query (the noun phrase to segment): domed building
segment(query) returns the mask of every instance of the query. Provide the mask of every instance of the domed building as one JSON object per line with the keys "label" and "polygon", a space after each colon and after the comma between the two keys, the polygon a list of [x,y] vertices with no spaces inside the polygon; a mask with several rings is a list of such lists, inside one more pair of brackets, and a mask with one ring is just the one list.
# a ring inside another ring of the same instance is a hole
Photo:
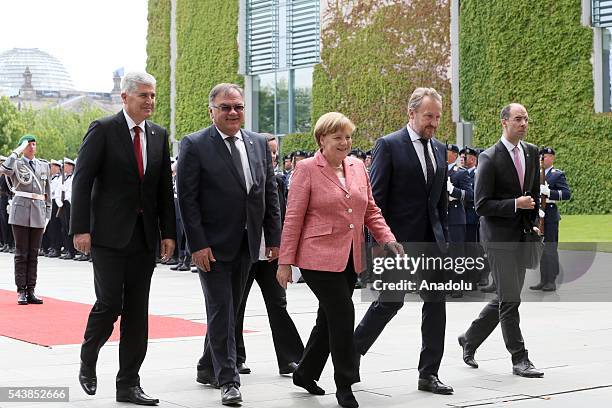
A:
{"label": "domed building", "polygon": [[33,88],[40,91],[54,91],[58,92],[74,90],[74,86],[70,75],[62,63],[57,59],[51,55],[36,48],[16,48],[0,53],[0,88],[4,88],[5,92],[12,96],[18,94],[20,89],[24,83],[24,74],[27,67],[31,74],[31,83]]}

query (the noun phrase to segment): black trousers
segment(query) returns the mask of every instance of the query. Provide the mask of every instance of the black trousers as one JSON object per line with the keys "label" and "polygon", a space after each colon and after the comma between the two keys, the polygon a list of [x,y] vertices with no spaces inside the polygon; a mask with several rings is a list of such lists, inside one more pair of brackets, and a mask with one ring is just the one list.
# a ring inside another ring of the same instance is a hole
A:
{"label": "black trousers", "polygon": [[61,221],[61,231],[62,239],[64,246],[65,250],[70,254],[74,255],[76,252],[73,242],[73,237],[69,234],[70,220],[70,212],[71,206],[69,201],[64,200],[64,204],[62,210],[60,219]]}
{"label": "black trousers", "polygon": [[6,208],[8,204],[8,196],[0,194],[0,233],[1,231],[0,241],[4,244],[13,245],[14,239],[13,241],[12,229],[8,222],[9,215]]}
{"label": "black trousers", "polygon": [[512,250],[487,248],[487,254],[497,288],[497,298],[489,302],[482,310],[465,333],[467,350],[473,352],[480,346],[499,324],[501,328],[505,344],[512,357],[513,365],[529,357],[528,356],[520,328],[520,317],[519,313],[520,295],[524,282],[526,269],[515,260],[520,259],[520,249]]}
{"label": "black trousers", "polygon": [[91,368],[95,367],[100,349],[112,334],[114,321],[121,315],[119,353],[119,369],[116,379],[116,385],[118,389],[140,384],[139,371],[146,354],[148,338],[148,311],[150,283],[155,263],[155,255],[153,249],[147,248],[142,217],[139,217],[130,241],[125,248],[117,249],[93,246],[91,252],[94,274],[96,301],[89,315],[81,351],[81,361]]}
{"label": "black trousers", "polygon": [[245,231],[240,249],[236,258],[230,262],[217,261],[211,264],[210,272],[199,271],[199,276],[205,300],[207,319],[207,331],[204,344],[204,352],[197,365],[198,370],[212,370],[220,385],[232,382],[240,384],[240,378],[236,366],[236,341],[235,336],[237,316],[252,262],[250,256],[248,246],[248,239]]}
{"label": "black trousers", "polygon": [[353,268],[352,256],[349,256],[348,266],[342,273],[335,272],[319,271],[302,269],[301,272],[304,279],[319,301],[316,323],[312,330],[297,371],[303,378],[319,380],[329,355],[331,354],[334,370],[334,379],[337,387],[347,386],[360,381],[353,340],[353,332],[355,315],[352,297],[357,276]]}
{"label": "black trousers", "polygon": [[294,323],[287,311],[286,291],[280,285],[276,279],[278,264],[277,260],[270,262],[263,260],[253,264],[248,277],[238,312],[236,323],[236,332],[237,364],[245,363],[246,359],[246,352],[243,334],[244,315],[249,294],[254,281],[257,281],[262,293],[267,312],[279,368],[285,367],[292,362],[299,362],[304,350],[304,346]]}
{"label": "black trousers", "polygon": [[53,200],[52,207],[52,213],[51,218],[47,226],[46,233],[49,239],[49,247],[45,249],[54,249],[59,252],[61,249],[63,242],[61,233],[62,229],[61,219],[57,215],[58,209],[57,204]]}
{"label": "black trousers", "polygon": [[559,222],[551,222],[549,223],[545,223],[544,228],[544,249],[540,263],[541,283],[554,283],[559,273],[560,268],[559,264],[558,245],[558,240]]}
{"label": "black trousers", "polygon": [[15,238],[15,254],[14,259],[15,271],[15,283],[18,290],[32,290],[36,287],[37,275],[38,253],[40,248],[43,232],[43,228],[34,228],[16,225],[12,225],[13,234]]}

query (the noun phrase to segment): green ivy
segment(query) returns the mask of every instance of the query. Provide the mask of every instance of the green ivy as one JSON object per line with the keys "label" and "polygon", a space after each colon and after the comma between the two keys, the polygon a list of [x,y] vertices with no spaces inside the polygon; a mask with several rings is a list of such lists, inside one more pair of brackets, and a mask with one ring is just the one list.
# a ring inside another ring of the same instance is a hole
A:
{"label": "green ivy", "polygon": [[612,179],[609,172],[612,167],[612,114],[595,114],[593,106],[593,86],[591,57],[593,44],[593,29],[580,25],[581,10],[580,3],[574,0],[541,0],[535,8],[532,0],[515,0],[511,2],[485,2],[477,0],[462,0],[460,15],[460,82],[461,86],[460,101],[462,119],[474,123],[474,139],[477,146],[490,146],[498,140],[501,134],[499,112],[504,105],[514,101],[524,104],[530,115],[530,127],[527,141],[540,145],[553,146],[557,154],[555,166],[565,171],[572,193],[573,199],[560,205],[564,213],[585,214],[610,213],[612,206]]}
{"label": "green ivy", "polygon": [[221,0],[178,0],[177,9],[177,35],[178,49],[177,72],[176,129],[177,139],[211,124],[208,112],[208,94],[215,85],[222,82],[236,83],[242,86],[244,79],[238,73],[238,63],[239,59],[237,39],[238,27],[239,1],[229,2]]}
{"label": "green ivy", "polygon": [[171,7],[170,0],[149,0],[148,9],[147,57],[147,71],[155,77],[157,82],[156,91],[156,109],[154,114],[151,119],[168,130],[170,126],[170,17]]}
{"label": "green ivy", "polygon": [[295,133],[291,134],[288,134],[280,138],[280,155],[283,156],[295,151],[298,150],[314,151],[318,148],[312,133]]}

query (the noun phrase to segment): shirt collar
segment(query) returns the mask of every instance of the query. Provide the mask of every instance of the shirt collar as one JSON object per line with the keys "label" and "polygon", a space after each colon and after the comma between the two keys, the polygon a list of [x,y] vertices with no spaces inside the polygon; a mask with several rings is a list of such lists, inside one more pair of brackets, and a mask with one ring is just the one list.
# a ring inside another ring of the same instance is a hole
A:
{"label": "shirt collar", "polygon": [[145,123],[144,119],[141,123],[137,124],[135,122],[127,113],[123,108],[123,113],[127,122],[128,127],[131,131],[136,125],[140,128],[143,133],[145,132]]}
{"label": "shirt collar", "polygon": [[410,125],[411,124],[407,124],[406,128],[407,128],[409,134],[412,142],[414,142],[422,138],[421,137]]}
{"label": "shirt collar", "polygon": [[[224,133],[215,125],[215,127],[219,133],[222,137],[224,141],[230,136]],[[241,131],[240,130],[234,135],[233,136],[242,141],[243,139]]]}
{"label": "shirt collar", "polygon": [[550,168],[545,169],[545,173],[546,175],[550,173],[549,172],[553,169],[553,166],[548,167]]}
{"label": "shirt collar", "polygon": [[[510,142],[503,136],[501,137],[501,141],[509,152],[512,153],[513,150],[515,146]],[[523,152],[522,146],[520,142],[520,140],[518,144],[519,152]]]}

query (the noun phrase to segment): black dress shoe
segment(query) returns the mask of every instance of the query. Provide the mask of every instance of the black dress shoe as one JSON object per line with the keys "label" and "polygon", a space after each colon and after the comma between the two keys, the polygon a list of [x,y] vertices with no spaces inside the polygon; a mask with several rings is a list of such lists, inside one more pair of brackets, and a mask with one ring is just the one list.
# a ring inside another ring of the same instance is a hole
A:
{"label": "black dress shoe", "polygon": [[66,260],[70,260],[75,258],[75,255],[70,253],[66,253],[66,254],[60,256],[59,259]]}
{"label": "black dress shoe", "polygon": [[463,336],[463,334],[458,337],[458,341],[463,350],[463,361],[469,366],[474,368],[478,368],[478,363],[475,361],[474,356],[474,352],[472,352],[468,351],[466,345],[467,341],[464,334]]}
{"label": "black dress shoe", "polygon": [[338,404],[342,407],[349,408],[358,408],[359,404],[355,398],[350,386],[345,386],[343,387],[338,387],[336,392],[336,396]]}
{"label": "black dress shoe", "polygon": [[177,258],[171,258],[164,262],[161,262],[166,265],[177,265],[179,262]]}
{"label": "black dress shoe", "polygon": [[17,304],[20,305],[26,305],[28,304],[26,291],[24,290],[19,290],[18,293]]}
{"label": "black dress shoe", "polygon": [[554,283],[548,282],[550,283],[546,283],[542,288],[542,291],[547,292],[549,292],[556,291],[556,287],[555,283]]}
{"label": "black dress shoe", "polygon": [[426,378],[419,378],[418,383],[418,390],[431,392],[435,394],[449,395],[454,392],[453,388],[444,384],[440,381],[436,375],[430,375]]}
{"label": "black dress shoe", "polygon": [[87,261],[89,260],[89,256],[88,255],[80,254],[76,256],[75,255],[74,261]]}
{"label": "black dress shoe", "polygon": [[179,264],[177,270],[180,271],[190,271],[191,269],[192,268],[188,265],[184,263],[180,265]]}
{"label": "black dress shoe", "polygon": [[490,284],[490,285],[480,288],[480,291],[486,293],[492,293],[496,292],[496,285],[494,284]]}
{"label": "black dress shoe", "polygon": [[286,375],[291,374],[297,369],[298,365],[298,364],[294,362],[291,362],[285,366],[281,368],[279,368],[279,374],[282,375]]}
{"label": "black dress shoe", "polygon": [[97,388],[97,379],[96,375],[95,368],[91,368],[87,366],[82,362],[81,362],[79,374],[78,378],[81,386],[85,392],[89,395],[95,395]]}
{"label": "black dress shoe", "polygon": [[28,304],[43,304],[43,300],[35,295],[35,293],[33,289],[29,290],[27,290],[27,294],[26,295]]}
{"label": "black dress shoe", "polygon": [[239,389],[239,385],[235,383],[228,383],[221,386],[221,403],[224,405],[231,405],[240,404],[242,401],[242,397],[241,393]]}
{"label": "black dress shoe", "polygon": [[324,395],[325,391],[317,385],[315,381],[311,379],[309,380],[303,379],[297,370],[293,374],[293,381],[294,385],[298,386],[303,388],[311,394],[318,395]]}
{"label": "black dress shoe", "polygon": [[197,371],[196,383],[197,382],[201,384],[208,385],[209,385],[215,388],[220,388],[218,382],[213,373],[213,368],[208,368],[210,369],[202,369]]}
{"label": "black dress shoe", "polygon": [[237,370],[239,374],[249,374],[251,373],[251,369],[244,363],[239,363],[237,366]]}
{"label": "black dress shoe", "polygon": [[540,378],[544,376],[544,372],[537,370],[530,360],[526,359],[513,365],[513,374],[523,377],[532,378]]}
{"label": "black dress shoe", "polygon": [[54,249],[53,249],[48,252],[47,257],[54,258],[56,258],[60,256],[60,252]]}
{"label": "black dress shoe", "polygon": [[542,282],[541,282],[536,285],[530,286],[529,287],[530,290],[542,290],[542,288],[546,285]]}
{"label": "black dress shoe", "polygon": [[183,264],[184,263],[180,262],[175,265],[170,267],[170,270],[174,270],[175,271],[179,269],[179,268],[183,266]]}
{"label": "black dress shoe", "polygon": [[137,385],[137,386],[128,387],[128,388],[117,389],[116,394],[116,402],[128,402],[133,403],[138,405],[142,405],[153,406],[159,404],[159,399],[149,397],[147,394],[145,394],[141,387]]}

